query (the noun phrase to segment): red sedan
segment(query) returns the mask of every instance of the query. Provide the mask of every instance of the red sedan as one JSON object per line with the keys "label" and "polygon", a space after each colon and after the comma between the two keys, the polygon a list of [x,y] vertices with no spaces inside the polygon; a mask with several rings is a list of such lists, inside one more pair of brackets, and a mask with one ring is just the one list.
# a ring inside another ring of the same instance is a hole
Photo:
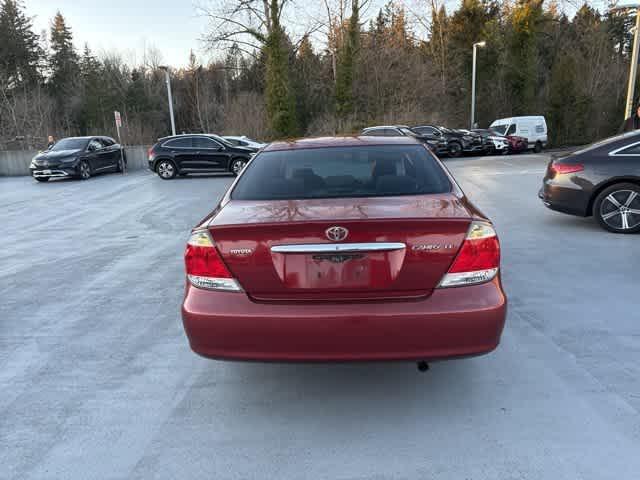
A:
{"label": "red sedan", "polygon": [[496,349],[504,326],[507,302],[500,280],[500,245],[492,223],[470,203],[444,166],[424,145],[408,137],[351,137],[307,139],[271,144],[253,158],[214,211],[192,231],[185,252],[187,282],[181,317],[192,349],[202,356],[219,359],[286,361],[431,360],[484,354]]}

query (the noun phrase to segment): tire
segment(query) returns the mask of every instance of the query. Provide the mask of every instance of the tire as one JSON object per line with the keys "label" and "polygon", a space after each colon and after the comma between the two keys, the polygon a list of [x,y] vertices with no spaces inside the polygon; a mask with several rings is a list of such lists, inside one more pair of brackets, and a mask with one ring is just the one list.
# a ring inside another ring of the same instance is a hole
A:
{"label": "tire", "polygon": [[173,161],[164,159],[158,162],[156,166],[156,171],[159,176],[164,180],[170,180],[176,177],[177,173],[177,169]]}
{"label": "tire", "polygon": [[83,180],[88,180],[91,176],[91,169],[89,164],[86,160],[82,160],[79,165],[78,168],[78,174],[80,179]]}
{"label": "tire", "polygon": [[538,154],[542,152],[543,148],[542,143],[539,141],[535,143],[534,149],[534,153]]}
{"label": "tire", "polygon": [[595,200],[593,208],[593,214],[601,227],[610,232],[627,234],[640,232],[640,185],[629,183],[619,183],[611,186],[602,191]]}
{"label": "tire", "polygon": [[126,159],[126,157],[123,151],[123,153],[119,159],[118,160],[116,166],[116,172],[123,172],[125,167]]}
{"label": "tire", "polygon": [[244,168],[248,162],[249,160],[245,158],[237,158],[232,160],[230,167],[230,171],[235,175],[233,176],[238,176]]}
{"label": "tire", "polygon": [[455,158],[457,158],[461,156],[463,152],[462,145],[457,142],[451,142],[449,145],[449,156]]}
{"label": "tire", "polygon": [[47,182],[51,179],[48,177],[34,177],[35,180],[39,182]]}

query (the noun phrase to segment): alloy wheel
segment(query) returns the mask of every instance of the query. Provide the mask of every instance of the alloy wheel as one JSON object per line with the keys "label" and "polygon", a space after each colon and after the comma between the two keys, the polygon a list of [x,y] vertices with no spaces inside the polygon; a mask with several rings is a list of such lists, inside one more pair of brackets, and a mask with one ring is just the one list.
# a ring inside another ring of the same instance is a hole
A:
{"label": "alloy wheel", "polygon": [[239,173],[243,170],[247,163],[247,162],[248,161],[239,159],[240,160],[235,160],[232,165],[232,171],[235,175],[239,175]]}
{"label": "alloy wheel", "polygon": [[85,180],[90,178],[91,173],[89,164],[84,161],[80,163],[80,175],[81,179]]}
{"label": "alloy wheel", "polygon": [[164,179],[169,179],[173,178],[174,175],[175,177],[175,169],[173,165],[169,162],[162,161],[158,166],[157,170],[159,175]]}
{"label": "alloy wheel", "polygon": [[612,192],[603,199],[600,205],[600,216],[603,222],[607,224],[613,230],[625,231],[634,229],[640,226],[640,195],[637,191],[624,189]]}

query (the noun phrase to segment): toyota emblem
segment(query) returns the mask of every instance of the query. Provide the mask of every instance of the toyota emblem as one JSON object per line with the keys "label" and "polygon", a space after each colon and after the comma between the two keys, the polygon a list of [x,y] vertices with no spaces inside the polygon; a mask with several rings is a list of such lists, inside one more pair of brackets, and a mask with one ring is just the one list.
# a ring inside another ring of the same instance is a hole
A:
{"label": "toyota emblem", "polygon": [[325,231],[326,237],[330,240],[336,242],[344,240],[348,235],[349,231],[346,228],[338,226],[333,226],[329,228]]}

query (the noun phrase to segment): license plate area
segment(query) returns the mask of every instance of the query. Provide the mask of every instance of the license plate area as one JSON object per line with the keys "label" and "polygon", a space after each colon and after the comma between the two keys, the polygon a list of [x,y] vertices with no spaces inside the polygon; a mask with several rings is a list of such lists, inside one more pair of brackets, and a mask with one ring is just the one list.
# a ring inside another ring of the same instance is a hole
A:
{"label": "license plate area", "polygon": [[396,279],[402,263],[403,251],[396,252],[345,252],[294,254],[277,254],[274,259],[277,272],[284,285],[290,289],[313,290],[355,291],[387,288]]}

